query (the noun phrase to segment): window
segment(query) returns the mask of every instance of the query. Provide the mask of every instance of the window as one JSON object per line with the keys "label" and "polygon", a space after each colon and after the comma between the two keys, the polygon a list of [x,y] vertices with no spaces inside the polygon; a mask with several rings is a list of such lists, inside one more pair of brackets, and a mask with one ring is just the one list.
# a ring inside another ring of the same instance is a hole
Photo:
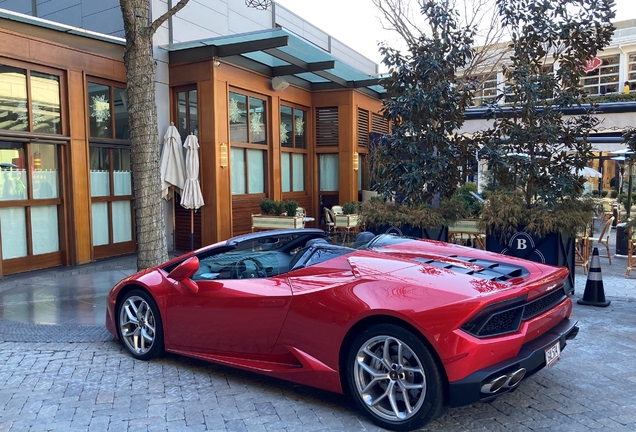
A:
{"label": "window", "polygon": [[125,88],[100,83],[88,82],[88,107],[90,131],[90,137],[95,138],[129,140],[129,129],[127,107],[127,97]]}
{"label": "window", "polygon": [[628,71],[627,80],[632,81],[636,81],[636,53],[630,53],[628,56]]}
{"label": "window", "polygon": [[305,190],[306,153],[307,146],[306,137],[306,127],[307,111],[300,109],[281,105],[280,112],[281,121],[280,128],[280,140],[283,150],[281,153],[281,172],[282,192],[299,192]]}
{"label": "window", "polygon": [[197,89],[186,89],[184,90],[178,90],[175,92],[175,96],[177,103],[177,112],[175,117],[177,120],[177,126],[181,136],[182,141],[183,143],[188,135],[193,134],[198,137],[198,117],[197,94]]}
{"label": "window", "polygon": [[339,183],[338,164],[338,154],[319,154],[319,175],[320,191],[339,191],[338,181]]}
{"label": "window", "polygon": [[485,105],[492,102],[497,95],[498,84],[497,81],[497,74],[493,73],[494,74],[480,75],[475,77],[477,85],[472,102],[473,106],[480,106]]}
{"label": "window", "polygon": [[0,65],[0,130],[29,132],[47,134],[62,134],[61,118],[60,78],[55,75],[8,66]]}
{"label": "window", "polygon": [[281,106],[280,114],[281,118],[280,133],[280,139],[282,147],[301,149],[306,149],[306,123],[307,113],[306,111],[285,106]]}
{"label": "window", "polygon": [[59,146],[54,144],[34,143],[0,142],[0,225],[2,241],[2,255],[4,260],[56,252],[60,250],[58,210],[62,203],[59,179]]}
{"label": "window", "polygon": [[615,56],[602,57],[603,62],[600,67],[587,73],[581,80],[584,90],[590,95],[600,95],[608,93],[614,93],[618,92],[619,86],[619,69],[620,55],[613,55]]}
{"label": "window", "polygon": [[267,109],[266,101],[252,96],[229,92],[229,115],[231,150],[230,154],[231,188],[233,195],[252,194],[264,194],[266,190],[267,136]]}
{"label": "window", "polygon": [[92,203],[92,236],[93,246],[104,246],[132,241],[132,210],[131,206],[132,192],[130,150],[126,148],[112,148],[96,146],[91,146],[89,150],[90,154],[90,180]]}

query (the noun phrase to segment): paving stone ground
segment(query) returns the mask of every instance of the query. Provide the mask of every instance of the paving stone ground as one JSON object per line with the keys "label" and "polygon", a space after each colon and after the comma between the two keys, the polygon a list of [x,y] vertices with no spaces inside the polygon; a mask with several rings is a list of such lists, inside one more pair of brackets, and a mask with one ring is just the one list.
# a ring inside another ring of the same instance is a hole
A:
{"label": "paving stone ground", "polygon": [[[200,431],[249,432],[344,431],[348,432],[381,430],[365,419],[344,396],[175,355],[148,362],[133,360],[102,326],[28,324],[0,319],[0,432],[37,431]],[[629,279],[624,278],[625,260],[614,258],[612,266],[601,260],[607,298],[613,302],[606,308],[577,305],[576,301],[585,292],[586,278],[577,267],[573,317],[579,321],[581,332],[563,351],[562,358],[553,368],[541,371],[523,382],[514,393],[503,395],[492,403],[448,409],[444,415],[421,430],[432,431],[636,431],[636,273]],[[78,267],[52,269],[0,280],[0,292],[21,284],[35,286],[57,277],[62,285],[79,274],[130,269],[134,264],[134,255]]]}
{"label": "paving stone ground", "polygon": [[[242,371],[172,355],[150,362],[136,361],[124,352],[119,342],[112,340],[95,341],[78,343],[0,342],[0,431],[201,431],[206,430],[231,432],[320,431],[381,431],[356,411],[346,397]],[[614,300],[608,308],[575,305],[573,317],[579,321],[581,330],[577,338],[569,342],[559,363],[550,370],[544,370],[523,382],[516,392],[502,396],[493,402],[452,409],[422,430],[427,431],[584,431],[591,430],[636,431],[636,301]],[[49,326],[65,332],[64,326]]]}

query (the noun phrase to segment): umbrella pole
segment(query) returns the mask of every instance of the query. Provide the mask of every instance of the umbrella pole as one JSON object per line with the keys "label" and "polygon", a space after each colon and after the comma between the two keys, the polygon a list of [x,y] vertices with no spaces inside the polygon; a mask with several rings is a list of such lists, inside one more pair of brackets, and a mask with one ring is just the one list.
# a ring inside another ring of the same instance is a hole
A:
{"label": "umbrella pole", "polygon": [[194,248],[194,211],[195,210],[191,209],[191,223],[190,242],[190,246],[191,252]]}
{"label": "umbrella pole", "polygon": [[175,216],[176,210],[176,197],[174,189],[174,186],[169,186],[172,190],[172,226],[173,232],[172,230],[173,242],[173,250],[176,250],[176,214]]}

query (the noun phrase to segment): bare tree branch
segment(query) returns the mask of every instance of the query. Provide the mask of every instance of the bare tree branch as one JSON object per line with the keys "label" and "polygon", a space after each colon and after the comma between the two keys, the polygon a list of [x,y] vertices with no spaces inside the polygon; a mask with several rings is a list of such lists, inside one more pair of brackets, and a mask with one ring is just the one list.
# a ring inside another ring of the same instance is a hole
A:
{"label": "bare tree branch", "polygon": [[185,7],[185,5],[191,0],[180,0],[177,4],[170,9],[154,21],[149,28],[150,34],[154,34],[159,27],[169,18]]}

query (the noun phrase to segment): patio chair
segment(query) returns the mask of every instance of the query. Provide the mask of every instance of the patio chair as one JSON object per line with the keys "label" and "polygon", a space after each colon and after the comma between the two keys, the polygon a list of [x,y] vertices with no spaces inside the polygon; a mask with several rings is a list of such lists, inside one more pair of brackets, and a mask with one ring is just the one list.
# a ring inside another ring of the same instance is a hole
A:
{"label": "patio chair", "polygon": [[328,234],[332,234],[331,233],[335,228],[335,219],[332,211],[326,207],[323,208],[325,223]]}
{"label": "patio chair", "polygon": [[334,205],[333,207],[332,205],[331,211],[333,215],[337,215],[344,214],[342,206],[338,205]]}
{"label": "patio chair", "polygon": [[598,257],[607,258],[610,266],[611,264],[611,256],[609,246],[609,237],[611,230],[611,226],[614,218],[612,215],[605,223],[598,237],[589,237],[588,242],[590,246],[590,250],[594,247],[595,243],[599,243],[605,247],[606,251],[606,255],[600,255]]}

